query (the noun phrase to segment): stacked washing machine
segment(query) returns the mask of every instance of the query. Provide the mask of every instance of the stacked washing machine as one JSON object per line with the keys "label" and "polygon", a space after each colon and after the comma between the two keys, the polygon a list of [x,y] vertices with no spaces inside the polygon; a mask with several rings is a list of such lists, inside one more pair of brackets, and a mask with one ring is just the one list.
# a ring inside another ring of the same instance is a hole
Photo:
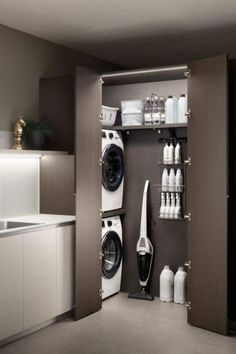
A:
{"label": "stacked washing machine", "polygon": [[[119,209],[122,207],[123,197],[124,171],[124,148],[122,140],[118,132],[111,130],[102,130],[102,201],[102,211],[105,212]],[[122,228],[120,216],[113,216],[102,219],[102,252],[103,256],[102,261],[102,287],[103,293],[102,298],[104,299],[120,291],[122,267]]]}

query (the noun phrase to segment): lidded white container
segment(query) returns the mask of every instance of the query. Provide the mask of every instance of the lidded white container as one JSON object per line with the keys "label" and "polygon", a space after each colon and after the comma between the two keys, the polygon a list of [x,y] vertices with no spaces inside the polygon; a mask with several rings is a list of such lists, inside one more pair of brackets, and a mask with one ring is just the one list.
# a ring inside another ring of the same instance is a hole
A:
{"label": "lidded white container", "polygon": [[170,142],[169,148],[168,146],[167,158],[168,164],[173,164],[174,162],[174,157],[175,149],[172,142],[171,144]]}
{"label": "lidded white container", "polygon": [[183,190],[183,176],[181,170],[182,169],[177,169],[175,183],[176,192],[182,192]]}
{"label": "lidded white container", "polygon": [[174,274],[168,265],[165,265],[160,275],[160,300],[164,302],[172,302],[174,298]]}
{"label": "lidded white container", "polygon": [[166,200],[164,212],[164,217],[165,219],[169,219],[170,213],[170,195],[167,191],[166,196]]}
{"label": "lidded white container", "polygon": [[173,124],[178,123],[178,101],[177,97],[169,95],[165,103],[165,123],[168,124]]}
{"label": "lidded white container", "polygon": [[169,187],[169,178],[168,171],[166,168],[163,170],[162,177],[162,191],[164,192],[168,191]]}
{"label": "lidded white container", "polygon": [[163,162],[164,164],[168,164],[169,152],[169,147],[168,143],[165,143],[165,145],[163,151]]}
{"label": "lidded white container", "polygon": [[181,162],[181,147],[179,143],[177,143],[175,147],[174,157],[175,155],[174,162],[176,164],[180,164]]}
{"label": "lidded white container", "polygon": [[174,302],[178,304],[184,304],[186,301],[186,283],[187,273],[185,272],[183,267],[179,267],[178,270],[175,275],[174,280]]}
{"label": "lidded white container", "polygon": [[187,109],[187,96],[185,94],[181,94],[181,95],[178,100],[178,123],[187,123],[187,115],[186,117]]}
{"label": "lidded white container", "polygon": [[175,172],[173,168],[171,168],[169,175],[169,191],[171,192],[175,192],[176,188],[176,177]]}
{"label": "lidded white container", "polygon": [[169,212],[169,219],[173,219],[175,214],[175,197],[174,193],[171,193],[170,207]]}

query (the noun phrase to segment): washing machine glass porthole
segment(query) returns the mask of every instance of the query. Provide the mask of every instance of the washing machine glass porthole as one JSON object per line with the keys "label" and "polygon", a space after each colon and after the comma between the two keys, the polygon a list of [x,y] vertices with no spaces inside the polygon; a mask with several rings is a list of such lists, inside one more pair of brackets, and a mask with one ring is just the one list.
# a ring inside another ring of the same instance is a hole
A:
{"label": "washing machine glass porthole", "polygon": [[124,154],[122,149],[118,146],[114,144],[110,144],[106,149],[103,156],[103,163],[102,170],[103,184],[104,188],[109,191],[113,191],[117,190],[121,183],[123,178],[124,170]]}
{"label": "washing machine glass porthole", "polygon": [[119,268],[121,263],[122,257],[122,244],[120,238],[116,232],[114,231],[108,231],[104,236],[102,243],[102,251],[103,255],[102,266],[102,273],[104,277],[109,279],[113,277],[115,275]]}

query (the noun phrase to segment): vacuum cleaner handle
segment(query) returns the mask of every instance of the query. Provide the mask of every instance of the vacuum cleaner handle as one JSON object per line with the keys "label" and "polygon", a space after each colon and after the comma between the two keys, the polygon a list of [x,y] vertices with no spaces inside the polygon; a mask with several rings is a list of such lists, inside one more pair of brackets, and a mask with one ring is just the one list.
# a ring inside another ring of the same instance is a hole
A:
{"label": "vacuum cleaner handle", "polygon": [[140,233],[140,237],[147,237],[147,196],[149,185],[149,180],[146,180],[144,188],[143,196],[142,207],[141,218]]}

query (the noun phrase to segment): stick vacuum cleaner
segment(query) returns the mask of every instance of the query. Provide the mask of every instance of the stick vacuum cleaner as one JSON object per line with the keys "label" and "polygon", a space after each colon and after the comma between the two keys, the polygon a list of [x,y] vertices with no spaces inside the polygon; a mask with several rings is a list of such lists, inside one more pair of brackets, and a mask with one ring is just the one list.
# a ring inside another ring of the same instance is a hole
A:
{"label": "stick vacuum cleaner", "polygon": [[139,282],[142,288],[142,291],[137,293],[129,293],[128,297],[130,298],[148,300],[153,300],[154,297],[147,293],[146,290],[151,271],[153,256],[154,252],[153,247],[147,235],[147,198],[149,185],[149,181],[146,180],[144,188],[142,206],[141,218],[140,233],[136,248],[138,265],[139,277]]}

